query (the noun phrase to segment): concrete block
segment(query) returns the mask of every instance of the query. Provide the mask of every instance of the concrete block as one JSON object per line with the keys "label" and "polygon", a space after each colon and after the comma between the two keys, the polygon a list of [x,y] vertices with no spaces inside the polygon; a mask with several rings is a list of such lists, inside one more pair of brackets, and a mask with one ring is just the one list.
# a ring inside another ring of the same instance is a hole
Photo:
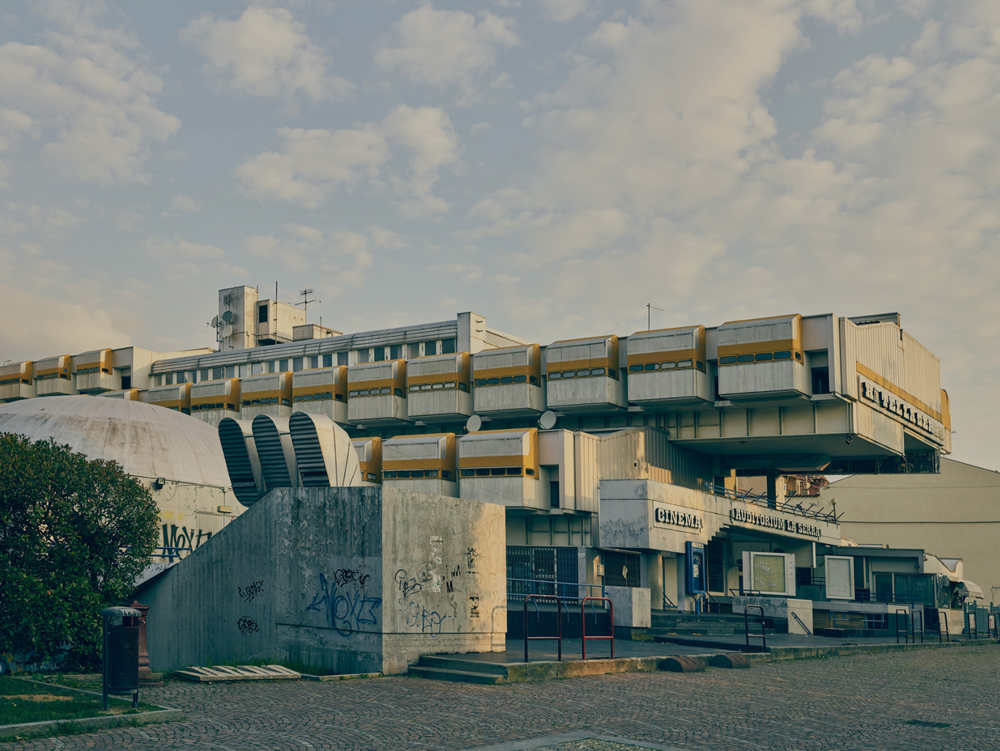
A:
{"label": "concrete block", "polygon": [[676,657],[668,657],[660,663],[659,669],[671,672],[680,672],[684,673],[701,672],[706,669],[705,663],[697,657],[685,656],[680,656]]}
{"label": "concrete block", "polygon": [[607,586],[605,589],[606,595],[612,602],[614,609],[614,625],[632,628],[651,628],[651,611],[650,592],[649,588],[638,588]]}
{"label": "concrete block", "polygon": [[746,669],[750,668],[750,661],[746,655],[739,653],[726,653],[714,655],[711,659],[710,666],[727,669]]}

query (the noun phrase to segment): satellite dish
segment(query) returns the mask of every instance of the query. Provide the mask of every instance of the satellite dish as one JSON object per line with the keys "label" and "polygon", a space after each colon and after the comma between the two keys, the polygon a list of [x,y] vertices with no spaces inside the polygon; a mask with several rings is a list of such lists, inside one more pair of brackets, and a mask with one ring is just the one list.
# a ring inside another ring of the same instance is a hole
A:
{"label": "satellite dish", "polygon": [[478,415],[473,415],[468,418],[466,425],[466,430],[471,433],[480,431],[482,427],[482,418]]}
{"label": "satellite dish", "polygon": [[233,312],[226,310],[222,315],[222,319],[226,324],[230,323],[233,319]]}
{"label": "satellite dish", "polygon": [[217,328],[219,324],[219,316],[214,316],[211,322],[211,326]]}
{"label": "satellite dish", "polygon": [[555,427],[557,421],[557,417],[556,413],[550,410],[546,410],[539,418],[538,423],[539,428],[545,430],[549,430]]}
{"label": "satellite dish", "polygon": [[234,330],[232,325],[226,324],[222,329],[221,334],[223,338],[228,338],[232,335]]}

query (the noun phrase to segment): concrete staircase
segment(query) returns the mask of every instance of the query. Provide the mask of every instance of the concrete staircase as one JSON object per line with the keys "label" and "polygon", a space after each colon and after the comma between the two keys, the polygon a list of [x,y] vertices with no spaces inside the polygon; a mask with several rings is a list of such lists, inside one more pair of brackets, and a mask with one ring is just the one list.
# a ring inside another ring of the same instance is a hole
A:
{"label": "concrete staircase", "polygon": [[508,682],[508,666],[501,663],[495,663],[472,660],[465,660],[433,655],[423,655],[416,664],[410,667],[409,675],[422,678],[459,682],[483,684],[494,684]]}
{"label": "concrete staircase", "polygon": [[651,637],[686,636],[728,636],[744,633],[744,616],[731,614],[698,614],[682,612],[667,612],[653,611],[651,627],[648,633]]}

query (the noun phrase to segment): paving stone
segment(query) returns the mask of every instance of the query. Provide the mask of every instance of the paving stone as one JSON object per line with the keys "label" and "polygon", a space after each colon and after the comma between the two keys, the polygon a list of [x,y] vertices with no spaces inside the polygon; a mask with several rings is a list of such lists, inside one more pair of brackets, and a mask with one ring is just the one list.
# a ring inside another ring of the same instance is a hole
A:
{"label": "paving stone", "polygon": [[711,669],[701,673],[630,673],[535,683],[476,685],[403,677],[334,681],[188,683],[179,680],[141,692],[141,699],[183,710],[186,721],[163,725],[116,729],[59,738],[0,744],[0,748],[39,751],[228,749],[242,751],[327,750],[473,749],[581,732],[651,745],[697,751],[935,751],[946,749],[1000,749],[1000,646],[994,645],[756,664],[751,670]]}

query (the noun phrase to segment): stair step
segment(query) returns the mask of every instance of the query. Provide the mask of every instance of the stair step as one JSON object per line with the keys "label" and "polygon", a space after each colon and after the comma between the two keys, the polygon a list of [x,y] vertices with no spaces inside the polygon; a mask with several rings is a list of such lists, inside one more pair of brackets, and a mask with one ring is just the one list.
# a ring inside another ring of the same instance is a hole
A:
{"label": "stair step", "polygon": [[418,661],[417,666],[421,667],[451,670],[462,672],[479,673],[495,675],[506,677],[508,673],[507,664],[470,660],[465,660],[433,655],[422,655]]}
{"label": "stair step", "polygon": [[412,666],[409,671],[410,675],[426,679],[483,684],[496,684],[504,681],[504,676],[493,674],[436,668]]}
{"label": "stair step", "polygon": [[658,636],[683,635],[712,636],[731,636],[738,633],[737,629],[713,627],[708,628],[686,627],[679,627],[675,628],[661,628],[651,629],[649,633],[654,637]]}

